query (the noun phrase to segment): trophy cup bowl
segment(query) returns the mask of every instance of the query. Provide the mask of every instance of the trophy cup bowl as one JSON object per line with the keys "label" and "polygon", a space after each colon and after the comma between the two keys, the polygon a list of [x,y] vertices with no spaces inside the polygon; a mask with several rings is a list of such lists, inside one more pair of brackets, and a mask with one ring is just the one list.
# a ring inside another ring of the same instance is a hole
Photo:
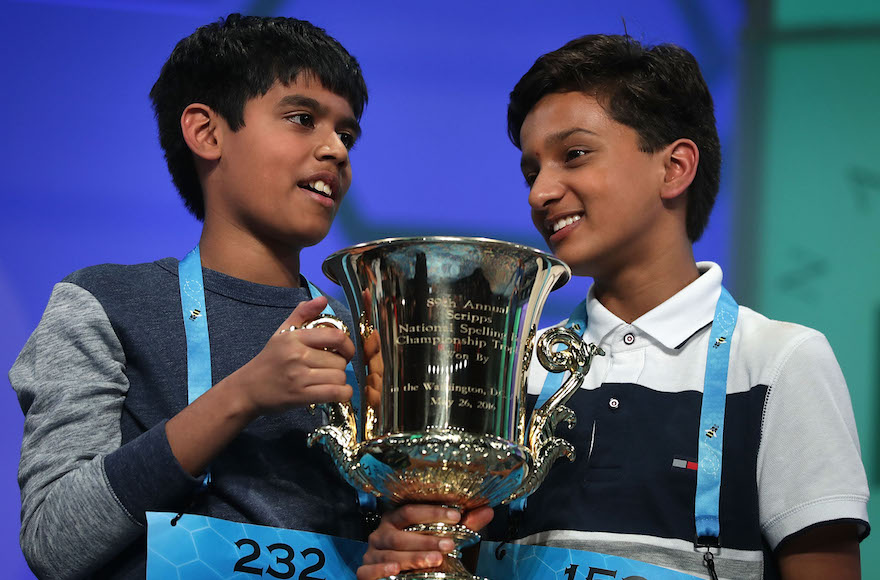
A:
{"label": "trophy cup bowl", "polygon": [[[572,445],[553,434],[559,422],[574,423],[574,413],[563,405],[580,386],[595,354],[604,354],[593,345],[585,346],[577,334],[562,328],[551,329],[534,345],[539,316],[550,291],[567,283],[571,270],[559,259],[529,247],[490,239],[437,236],[387,239],[361,244],[336,252],[324,261],[323,271],[343,288],[359,328],[351,334],[366,365],[367,381],[352,401],[327,405],[328,423],[311,434],[309,443],[322,443],[349,484],[395,503],[432,503],[468,510],[487,505],[496,506],[530,494],[541,484],[553,462],[560,456],[575,457]],[[460,549],[479,541],[479,535],[463,526],[438,523],[411,527],[415,531],[453,538],[457,547],[439,567],[397,575],[401,580],[474,580],[459,560]],[[552,372],[571,372],[560,388],[526,423],[526,378],[535,347],[540,362]]]}

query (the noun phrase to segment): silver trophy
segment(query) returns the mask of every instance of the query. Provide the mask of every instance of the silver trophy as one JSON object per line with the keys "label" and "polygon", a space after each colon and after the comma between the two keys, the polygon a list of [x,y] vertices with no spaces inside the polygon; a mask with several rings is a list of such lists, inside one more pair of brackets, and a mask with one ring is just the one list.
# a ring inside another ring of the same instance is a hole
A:
{"label": "silver trophy", "polygon": [[[544,333],[536,346],[539,361],[550,371],[572,373],[555,394],[525,422],[526,380],[541,311],[550,291],[567,283],[571,271],[562,261],[532,248],[490,239],[451,237],[394,238],[356,245],[333,254],[324,261],[324,274],[342,286],[360,329],[351,333],[366,364],[367,380],[360,393],[360,410],[347,402],[327,406],[329,422],[312,433],[309,443],[321,442],[351,485],[397,503],[433,503],[465,510],[507,503],[535,492],[558,456],[575,457],[572,445],[553,434],[561,420],[573,425],[575,414],[564,405],[581,385],[594,355],[603,353],[595,345],[585,345],[577,334],[559,327]],[[463,526],[438,523],[412,527],[415,531],[453,538],[457,547],[439,567],[397,575],[404,580],[476,579],[460,562],[460,549],[479,541],[479,534]]]}

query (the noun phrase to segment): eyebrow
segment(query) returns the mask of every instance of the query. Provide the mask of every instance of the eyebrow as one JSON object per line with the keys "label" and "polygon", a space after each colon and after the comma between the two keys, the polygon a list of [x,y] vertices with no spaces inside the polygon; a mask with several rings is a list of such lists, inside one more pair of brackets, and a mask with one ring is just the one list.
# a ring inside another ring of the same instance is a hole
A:
{"label": "eyebrow", "polygon": [[[297,94],[287,95],[281,98],[278,103],[278,107],[301,107],[310,109],[320,116],[325,116],[329,113],[327,107],[317,100],[313,98]],[[339,123],[341,128],[351,130],[356,138],[360,137],[362,130],[356,118],[352,117],[344,117]]]}
{"label": "eyebrow", "polygon": [[575,134],[580,133],[585,133],[594,136],[598,136],[598,134],[593,131],[579,127],[574,127],[549,135],[545,141],[548,144],[558,143]]}

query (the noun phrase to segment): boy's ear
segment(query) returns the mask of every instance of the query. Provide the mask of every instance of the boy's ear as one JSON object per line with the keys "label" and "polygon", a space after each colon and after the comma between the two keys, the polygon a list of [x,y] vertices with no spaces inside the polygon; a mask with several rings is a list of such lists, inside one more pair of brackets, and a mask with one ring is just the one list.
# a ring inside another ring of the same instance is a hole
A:
{"label": "boy's ear", "polygon": [[686,191],[694,179],[699,160],[699,149],[691,139],[679,139],[666,147],[666,155],[664,161],[665,172],[663,185],[661,191],[661,197],[667,201],[678,197]]}
{"label": "boy's ear", "polygon": [[190,150],[199,158],[213,161],[220,158],[222,141],[222,131],[219,125],[219,117],[209,106],[199,103],[192,103],[184,109],[181,118],[181,127],[184,139]]}

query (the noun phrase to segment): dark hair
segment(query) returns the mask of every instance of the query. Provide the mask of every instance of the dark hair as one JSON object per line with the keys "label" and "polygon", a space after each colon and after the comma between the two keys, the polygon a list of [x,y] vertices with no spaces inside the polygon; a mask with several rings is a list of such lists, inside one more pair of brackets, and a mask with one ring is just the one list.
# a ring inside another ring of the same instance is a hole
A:
{"label": "dark hair", "polygon": [[642,151],[653,152],[681,138],[693,139],[699,150],[700,157],[694,180],[688,189],[686,227],[688,237],[693,242],[700,238],[707,224],[720,184],[721,150],[715,122],[713,101],[695,58],[686,49],[670,44],[643,46],[628,36],[610,35],[589,35],[571,41],[559,49],[541,56],[516,85],[510,95],[508,111],[508,134],[514,144],[521,149],[520,132],[524,119],[540,99],[549,94],[577,91],[593,95],[599,100],[614,120],[630,127],[640,135]]}
{"label": "dark hair", "polygon": [[367,101],[367,89],[358,62],[334,39],[323,30],[305,21],[281,17],[271,18],[231,14],[226,18],[202,27],[178,43],[164,65],[150,94],[158,124],[159,138],[172,179],[187,207],[199,220],[205,219],[204,200],[193,157],[183,138],[179,121],[184,109],[192,103],[203,103],[223,117],[234,132],[244,125],[244,107],[248,100],[266,94],[276,82],[293,83],[301,72],[314,74],[325,88],[345,98],[359,120]]}

